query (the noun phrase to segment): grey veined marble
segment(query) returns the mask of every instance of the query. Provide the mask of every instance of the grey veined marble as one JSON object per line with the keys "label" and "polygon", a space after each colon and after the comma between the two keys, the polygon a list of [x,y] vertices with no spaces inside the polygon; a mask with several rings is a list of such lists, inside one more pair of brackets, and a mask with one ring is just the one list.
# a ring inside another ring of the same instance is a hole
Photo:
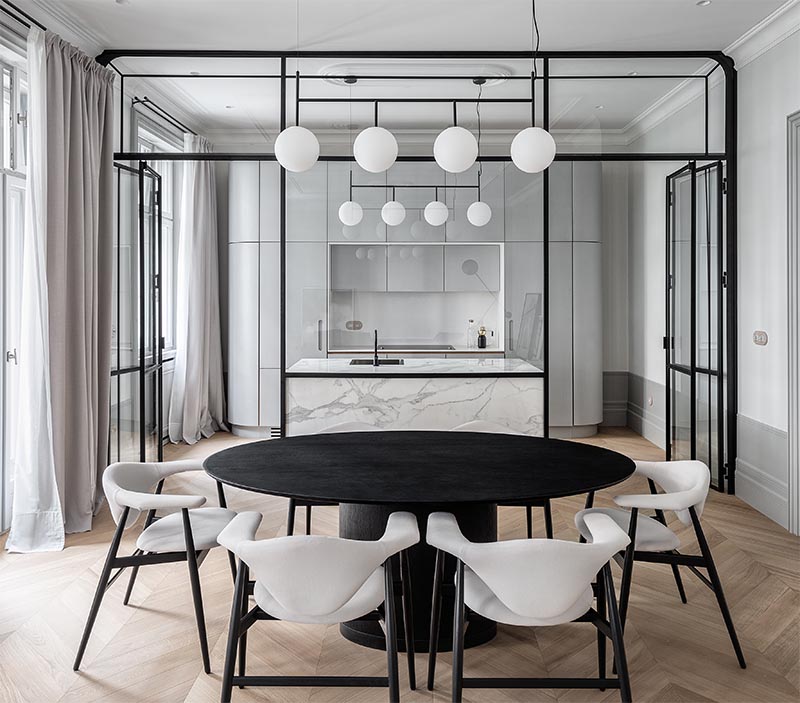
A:
{"label": "grey veined marble", "polygon": [[484,420],[503,425],[511,430],[537,436],[543,436],[543,378],[506,376],[466,378],[460,377],[419,378],[400,376],[387,378],[287,377],[287,432],[290,436],[315,433],[331,425],[351,421],[363,422],[385,429],[415,429],[448,430],[467,421]]}

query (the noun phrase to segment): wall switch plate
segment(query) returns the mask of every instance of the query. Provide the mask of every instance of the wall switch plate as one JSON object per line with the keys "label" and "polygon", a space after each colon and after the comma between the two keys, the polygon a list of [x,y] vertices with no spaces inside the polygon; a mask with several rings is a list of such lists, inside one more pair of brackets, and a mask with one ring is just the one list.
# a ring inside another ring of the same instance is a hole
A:
{"label": "wall switch plate", "polygon": [[768,343],[768,335],[766,331],[756,330],[753,334],[753,341],[755,345],[762,346],[766,346]]}

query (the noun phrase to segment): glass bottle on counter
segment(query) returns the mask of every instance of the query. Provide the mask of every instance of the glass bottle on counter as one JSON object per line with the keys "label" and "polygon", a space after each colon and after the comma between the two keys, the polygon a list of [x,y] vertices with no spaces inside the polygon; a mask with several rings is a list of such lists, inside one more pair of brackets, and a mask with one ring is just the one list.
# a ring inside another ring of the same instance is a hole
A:
{"label": "glass bottle on counter", "polygon": [[477,328],[473,319],[468,319],[468,326],[466,338],[466,346],[467,350],[476,348],[477,340]]}
{"label": "glass bottle on counter", "polygon": [[480,349],[487,349],[487,338],[486,329],[483,325],[479,329],[477,339],[477,347]]}

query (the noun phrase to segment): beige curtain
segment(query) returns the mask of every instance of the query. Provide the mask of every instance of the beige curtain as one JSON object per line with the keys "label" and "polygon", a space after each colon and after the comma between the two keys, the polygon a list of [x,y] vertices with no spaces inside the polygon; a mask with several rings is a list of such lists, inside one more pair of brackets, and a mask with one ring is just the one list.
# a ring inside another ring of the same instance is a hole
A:
{"label": "beige curtain", "polygon": [[63,533],[90,530],[94,511],[99,502],[101,474],[107,463],[114,207],[113,170],[113,73],[58,37],[34,28],[29,39],[29,52],[34,60],[30,77],[33,115],[29,137],[32,156],[28,176],[26,245],[35,244],[43,254],[43,271],[30,261],[31,276],[23,277],[23,301],[30,300],[23,317],[21,335],[33,341],[27,353],[21,349],[20,375],[35,392],[35,403],[21,398],[13,474],[12,529],[6,548],[17,551],[38,551],[63,547]]}
{"label": "beige curtain", "polygon": [[107,463],[111,337],[114,204],[113,173],[113,73],[55,35],[46,34],[47,111],[47,279],[48,285],[53,452],[66,532],[91,530],[92,517],[99,500],[101,474]]}

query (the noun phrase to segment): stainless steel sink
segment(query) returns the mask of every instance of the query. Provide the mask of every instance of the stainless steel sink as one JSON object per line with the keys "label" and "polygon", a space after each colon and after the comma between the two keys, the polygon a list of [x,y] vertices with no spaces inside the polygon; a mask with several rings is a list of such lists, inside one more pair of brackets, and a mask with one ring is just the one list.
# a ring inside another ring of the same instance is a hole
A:
{"label": "stainless steel sink", "polygon": [[[377,366],[394,365],[404,365],[404,360],[402,359],[389,358],[391,359],[379,359]],[[375,366],[374,359],[350,359],[350,365],[371,366]]]}

